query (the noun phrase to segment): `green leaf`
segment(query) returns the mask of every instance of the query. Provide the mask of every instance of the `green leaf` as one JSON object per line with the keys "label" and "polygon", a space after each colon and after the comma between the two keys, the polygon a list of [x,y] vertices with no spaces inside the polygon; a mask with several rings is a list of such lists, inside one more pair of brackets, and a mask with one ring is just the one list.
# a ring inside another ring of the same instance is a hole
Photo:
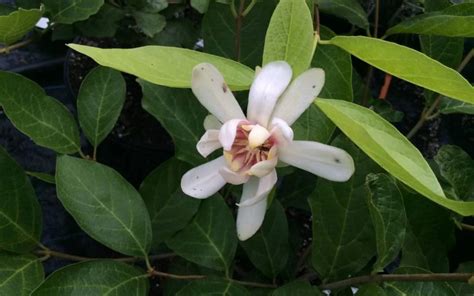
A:
{"label": "green leaf", "polygon": [[38,179],[44,182],[51,184],[55,184],[55,176],[46,173],[38,172],[33,172],[27,171],[26,174],[33,177]]}
{"label": "green leaf", "polygon": [[19,7],[26,9],[28,9],[37,8],[41,6],[42,1],[40,0],[15,0],[16,6]]}
{"label": "green leaf", "polygon": [[54,0],[44,0],[42,1],[46,8],[46,12],[49,14],[51,21],[55,23],[70,24],[74,23],[78,21],[84,20],[97,13],[104,3],[104,0],[64,0],[60,1]]}
{"label": "green leaf", "polygon": [[474,201],[474,160],[467,153],[457,146],[450,145],[446,145],[441,147],[434,159],[438,165],[440,170],[441,176],[447,180],[453,187],[458,197],[463,200]]}
{"label": "green leaf", "polygon": [[322,12],[334,15],[347,20],[352,24],[364,29],[368,29],[369,25],[367,18],[367,14],[360,4],[358,0],[318,0],[319,8]]}
{"label": "green leaf", "polygon": [[316,292],[316,294],[313,288],[310,283],[301,280],[297,280],[289,283],[273,291],[272,296],[282,296],[303,295],[323,295],[321,294]]}
{"label": "green leaf", "polygon": [[95,148],[101,143],[112,130],[120,114],[125,101],[126,87],[125,81],[119,71],[99,66],[91,71],[84,79],[81,85],[78,96],[77,101],[78,116],[80,125],[86,137]]}
{"label": "green leaf", "polygon": [[22,253],[32,250],[39,242],[42,226],[42,213],[33,188],[27,176],[21,167],[8,154],[1,146],[0,148],[0,191],[1,195],[0,204],[0,248],[11,252]]}
{"label": "green leaf", "polygon": [[156,118],[172,137],[176,148],[176,157],[191,164],[201,164],[205,159],[196,151],[196,145],[204,132],[203,122],[208,112],[197,100],[189,89],[174,89],[152,84],[142,80],[138,80],[142,88],[143,94],[142,107]]}
{"label": "green leaf", "polygon": [[281,0],[277,6],[270,21],[266,35],[263,57],[263,66],[271,61],[282,60],[287,61],[293,69],[293,77],[295,77],[307,69],[310,65],[313,55],[315,47],[315,40],[313,34],[313,27],[311,15],[309,9],[304,0]]}
{"label": "green leaf", "polygon": [[[120,9],[111,5],[106,3],[101,8],[98,13],[83,21],[75,23],[74,27],[78,29],[82,35],[89,37],[101,38],[114,37],[119,27],[119,22],[125,17],[125,13]],[[57,26],[53,32],[54,34],[57,30]]]}
{"label": "green leaf", "polygon": [[[236,21],[228,4],[223,4],[211,1],[209,8],[203,19],[202,28],[204,43],[204,51],[213,54],[232,59],[237,59],[236,38],[237,31],[236,26]],[[273,11],[276,5],[276,1],[272,0],[257,2],[250,12],[241,21],[239,49],[240,53],[240,62],[249,66],[254,67],[262,64],[262,56],[266,31]]]}
{"label": "green leaf", "polygon": [[383,271],[384,267],[393,262],[399,253],[403,245],[405,239],[407,219],[404,206],[402,194],[400,192],[394,179],[385,174],[369,174],[366,180],[370,193],[368,199],[369,210],[375,230],[377,251],[377,260],[373,268],[374,272],[378,272]]}
{"label": "green leaf", "polygon": [[[454,289],[456,291],[456,295],[459,296],[469,296],[474,294],[474,285],[466,283],[459,282],[457,283],[451,283],[451,285]],[[474,261],[468,261],[470,262],[465,262],[460,264],[456,271],[458,273],[474,273]]]}
{"label": "green leaf", "polygon": [[283,269],[286,265],[289,251],[288,232],[288,225],[285,213],[283,208],[277,200],[274,200],[267,212],[262,226],[253,237],[240,243],[253,265],[269,278],[275,278]]}
{"label": "green leaf", "polygon": [[203,201],[202,200],[198,213],[189,225],[166,242],[169,248],[179,255],[187,260],[206,267],[218,270],[223,270],[227,273],[234,257],[237,245],[237,238],[234,219],[230,211],[221,196],[215,195]]}
{"label": "green leaf", "polygon": [[6,15],[0,15],[0,44],[9,45],[19,40],[27,33],[34,28],[39,19],[42,17],[44,10],[42,6],[41,8],[37,9],[30,9],[28,10],[21,8]]}
{"label": "green leaf", "polygon": [[343,149],[349,153],[354,160],[356,169],[355,173],[349,181],[341,183],[318,179],[316,189],[309,199],[313,218],[313,231],[312,260],[313,266],[324,281],[345,278],[361,270],[375,254],[375,239],[366,197],[369,193],[365,183],[366,176],[370,173],[380,171],[379,167],[373,162],[360,150],[346,138],[341,135],[333,141],[332,145]]}
{"label": "green leaf", "polygon": [[210,4],[210,0],[191,0],[190,3],[191,7],[192,7],[202,14],[206,13]]}
{"label": "green leaf", "polygon": [[166,18],[162,15],[155,13],[149,13],[137,11],[133,11],[133,15],[136,21],[138,27],[140,31],[150,38],[154,36],[158,33],[163,30],[166,25]]}
{"label": "green leaf", "polygon": [[463,202],[451,200],[446,198],[442,189],[430,167],[419,151],[393,126],[371,110],[361,106],[348,102],[338,100],[318,99],[316,104],[342,131],[370,157],[388,172],[401,181],[434,202],[465,216],[474,214],[474,202]]}
{"label": "green leaf", "polygon": [[179,19],[177,20],[168,20],[165,28],[161,32],[157,34],[152,38],[147,40],[148,44],[153,45],[174,46],[176,47],[193,48],[195,45],[200,33],[194,25],[192,21],[188,19]]}
{"label": "green leaf", "polygon": [[180,181],[182,176],[190,167],[186,164],[174,158],[172,158],[161,165],[146,177],[140,187],[140,192],[148,209],[151,219],[151,223],[153,235],[152,247],[157,248],[160,243],[165,241],[177,232],[185,227],[193,217],[199,208],[200,202],[198,199],[190,198],[184,195],[180,188]]}
{"label": "green leaf", "polygon": [[213,295],[238,296],[246,296],[251,294],[245,288],[237,284],[230,281],[211,279],[195,281],[186,286],[177,293],[176,296],[190,296]]}
{"label": "green leaf", "polygon": [[51,97],[47,96],[42,88],[34,82],[18,74],[0,71],[0,102],[7,116],[18,129],[29,137],[38,145],[52,149],[60,153],[73,153],[80,150],[80,143],[78,127],[72,115],[63,104]]}
{"label": "green leaf", "polygon": [[474,37],[474,3],[465,3],[449,7],[443,10],[424,14],[407,20],[389,29],[386,33],[386,35],[405,33],[446,36],[453,37]]}
{"label": "green leaf", "polygon": [[[321,97],[351,101],[353,100],[352,80],[352,64],[350,54],[335,46],[318,46],[310,66],[324,69],[325,73],[325,84],[320,95]],[[295,139],[302,140],[316,141],[322,143],[328,143],[330,140],[335,130],[335,126],[332,122],[317,106],[311,105],[292,126],[295,135]],[[323,39],[328,39],[336,35],[326,27],[320,27],[320,33]]]}
{"label": "green leaf", "polygon": [[4,253],[0,253],[0,295],[28,296],[44,279],[44,274],[43,267],[40,260],[34,256],[30,255],[15,255]]}
{"label": "green leaf", "polygon": [[452,218],[451,213],[445,209],[422,198],[417,194],[399,186],[404,197],[404,202],[408,220],[406,238],[402,250],[402,255],[400,265],[402,267],[408,267],[413,266],[426,269],[435,272],[449,272],[448,252],[455,243],[454,232],[454,224]]}
{"label": "green leaf", "polygon": [[[424,296],[428,295],[433,296],[460,296],[455,293],[453,288],[446,282],[390,282],[385,284],[386,296]],[[397,270],[397,273],[407,274],[422,273],[429,273],[427,270],[419,268],[413,267],[407,268],[401,268]]]}
{"label": "green leaf", "polygon": [[454,100],[449,98],[443,97],[441,101],[439,109],[440,113],[445,114],[451,114],[460,113],[474,115],[474,104],[471,104]]}
{"label": "green leaf", "polygon": [[125,179],[112,169],[96,162],[65,156],[59,156],[57,160],[56,175],[57,191],[59,199],[68,212],[72,215],[81,228],[93,238],[110,248],[124,254],[132,256],[146,256],[150,248],[151,240],[151,225],[149,215],[143,200],[138,193]]}
{"label": "green leaf", "polygon": [[113,68],[123,72],[128,73],[155,84],[172,87],[183,88],[189,88],[191,85],[192,70],[197,64],[205,62],[210,63],[217,67],[224,77],[231,90],[233,91],[249,89],[254,77],[254,72],[249,68],[241,64],[221,57],[181,48],[168,47],[162,46],[148,46],[131,49],[103,49],[75,44],[69,44],[68,46],[77,51],[92,58],[101,65]]}
{"label": "green leaf", "polygon": [[358,292],[357,293],[358,296],[386,296],[386,294],[384,290],[379,286],[375,284],[366,284],[362,286],[361,286]]}
{"label": "green leaf", "polygon": [[464,77],[454,70],[445,66],[440,63],[413,49],[390,42],[373,38],[361,36],[335,36],[329,43],[339,46],[353,55],[371,65],[399,78],[449,97],[470,103],[474,103],[474,89]]}
{"label": "green leaf", "polygon": [[148,295],[149,285],[146,273],[126,264],[110,260],[110,261],[101,260],[99,261],[90,261],[69,265],[56,271],[47,278],[45,282],[34,291],[30,296],[53,296],[76,295],[99,296],[105,295],[128,296],[143,296]]}

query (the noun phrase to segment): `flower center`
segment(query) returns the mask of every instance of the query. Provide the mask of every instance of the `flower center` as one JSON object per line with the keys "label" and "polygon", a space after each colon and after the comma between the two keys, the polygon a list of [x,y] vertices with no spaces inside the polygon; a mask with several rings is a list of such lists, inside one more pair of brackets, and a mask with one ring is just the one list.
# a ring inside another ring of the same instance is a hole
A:
{"label": "flower center", "polygon": [[247,173],[251,168],[251,167],[260,162],[272,159],[276,156],[277,149],[275,140],[268,130],[259,125],[242,124],[237,127],[237,130],[235,138],[230,151],[224,150],[224,155],[230,169],[233,171],[240,173]]}

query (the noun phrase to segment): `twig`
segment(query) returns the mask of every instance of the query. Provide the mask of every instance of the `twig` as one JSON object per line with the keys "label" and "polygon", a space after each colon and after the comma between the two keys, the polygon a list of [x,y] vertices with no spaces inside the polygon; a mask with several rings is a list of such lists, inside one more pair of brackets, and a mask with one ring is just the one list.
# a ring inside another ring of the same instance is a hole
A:
{"label": "twig", "polygon": [[380,7],[380,0],[376,0],[375,16],[374,33],[374,38],[377,38],[378,36],[379,23]]}
{"label": "twig", "polygon": [[352,278],[327,284],[323,284],[318,287],[321,289],[327,289],[331,290],[346,287],[353,286],[361,284],[370,283],[377,283],[394,281],[399,282],[434,282],[439,281],[462,282],[468,282],[470,278],[474,277],[474,273],[434,273],[432,274],[387,274],[369,275],[357,277]]}
{"label": "twig", "polygon": [[236,22],[235,43],[235,49],[236,61],[240,61],[241,53],[241,30],[242,26],[243,14],[245,6],[245,0],[240,0],[239,10],[236,18]]}
{"label": "twig", "polygon": [[273,284],[269,284],[253,282],[243,281],[232,279],[230,279],[231,282],[239,284],[246,286],[264,288],[277,288],[278,286],[279,285]]}
{"label": "twig", "polygon": [[320,20],[319,7],[317,3],[315,4],[314,5],[314,17],[313,26],[317,33],[318,39],[320,35]]}
{"label": "twig", "polygon": [[[64,253],[47,249],[43,249],[35,251],[35,254],[41,256],[46,256],[59,258],[68,260],[73,261],[89,261],[93,260],[106,259],[123,262],[135,262],[145,260],[145,258],[135,257],[111,258],[100,258],[86,257],[69,254]],[[153,255],[148,258],[151,260],[159,260],[171,258],[177,256],[173,253],[164,253],[166,254]]]}
{"label": "twig", "polygon": [[242,13],[243,18],[244,17],[248,15],[253,8],[257,2],[257,0],[252,0],[250,4],[245,9]]}
{"label": "twig", "polygon": [[392,79],[392,75],[391,75],[387,73],[385,75],[384,83],[381,89],[378,97],[380,98],[378,99],[386,99],[390,86]]}
{"label": "twig", "polygon": [[463,223],[460,223],[461,227],[463,230],[474,231],[474,226],[472,225],[467,224]]}
{"label": "twig", "polygon": [[1,48],[0,49],[0,54],[7,54],[12,50],[14,50],[25,46],[31,43],[34,39],[35,38],[30,38],[23,41],[16,43],[12,45]]}
{"label": "twig", "polygon": [[168,273],[163,272],[152,269],[150,270],[148,270],[149,275],[152,276],[157,276],[175,279],[180,280],[195,280],[204,279],[207,277],[204,275],[180,275]]}
{"label": "twig", "polygon": [[307,258],[311,252],[312,244],[308,244],[304,250],[302,254],[297,263],[296,270],[295,270],[297,274],[300,270],[301,270],[306,262]]}

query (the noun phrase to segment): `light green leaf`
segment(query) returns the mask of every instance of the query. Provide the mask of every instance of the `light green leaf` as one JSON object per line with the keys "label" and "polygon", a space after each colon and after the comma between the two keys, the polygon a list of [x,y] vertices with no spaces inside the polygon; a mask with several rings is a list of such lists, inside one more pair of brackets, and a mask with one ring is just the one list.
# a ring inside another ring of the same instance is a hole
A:
{"label": "light green leaf", "polygon": [[378,272],[383,271],[384,267],[393,262],[399,253],[403,245],[405,239],[407,220],[402,195],[398,188],[394,179],[385,174],[369,174],[366,180],[370,193],[367,197],[370,213],[375,230],[377,251],[377,260],[373,268],[374,272]]}
{"label": "light green leaf", "polygon": [[367,18],[367,14],[357,0],[318,0],[319,8],[322,12],[335,15],[341,18],[347,19],[350,23],[364,29],[367,29],[369,25]]}
{"label": "light green leaf", "polygon": [[101,260],[99,261],[90,261],[69,265],[56,271],[47,278],[45,282],[38,287],[30,296],[56,296],[73,295],[102,296],[106,295],[123,296],[144,296],[148,295],[149,285],[146,273],[126,264],[110,260],[110,261]]}
{"label": "light green leaf", "polygon": [[[310,66],[324,69],[325,73],[325,83],[320,96],[325,98],[340,99],[351,101],[353,100],[352,80],[352,63],[350,54],[335,46],[318,46]],[[295,135],[295,139],[302,140],[316,141],[322,143],[328,143],[336,127],[329,118],[314,105],[311,105],[292,126]],[[326,27],[320,27],[320,33],[323,39],[330,39],[336,35]]]}
{"label": "light green leaf", "polygon": [[[385,284],[385,290],[387,296],[424,296],[428,295],[433,296],[460,296],[455,293],[453,288],[446,282],[390,282]],[[397,273],[407,274],[422,273],[430,273],[425,269],[413,267],[407,268],[398,268]]]}
{"label": "light green leaf", "polygon": [[202,14],[206,13],[210,4],[210,0],[191,0],[190,3],[191,7],[192,7]]}
{"label": "light green leaf", "polygon": [[434,158],[440,169],[441,176],[447,180],[453,187],[458,197],[463,200],[474,201],[474,160],[467,153],[457,146],[449,145],[443,145]]}
{"label": "light green leaf", "polygon": [[0,253],[0,295],[29,296],[32,291],[44,280],[44,274],[43,267],[39,259],[31,255],[16,255],[4,253]]}
{"label": "light green leaf", "polygon": [[164,29],[166,25],[166,18],[162,15],[155,13],[149,13],[137,11],[133,11],[133,15],[136,21],[138,28],[142,32],[147,36],[151,38]]}
{"label": "light green leaf", "polygon": [[87,138],[95,148],[101,143],[112,130],[119,116],[125,101],[126,86],[125,81],[119,71],[99,66],[91,71],[84,79],[80,88],[77,100],[77,105],[79,122],[82,129]]}
{"label": "light green leaf", "polygon": [[97,13],[104,3],[104,0],[64,0],[60,1],[54,0],[44,0],[42,1],[46,8],[46,11],[49,15],[51,21],[55,23],[70,24],[74,23],[78,21],[84,20]]}
{"label": "light green leaf", "polygon": [[171,87],[184,88],[191,88],[191,82],[192,70],[197,64],[205,62],[213,64],[223,75],[227,83],[232,91],[249,89],[254,77],[254,72],[249,68],[237,62],[220,57],[191,50],[179,48],[160,46],[148,46],[131,49],[103,49],[75,44],[69,44],[68,46],[77,51],[92,58],[101,65],[113,68],[123,72],[128,73],[155,84]]}
{"label": "light green leaf", "polygon": [[375,237],[366,200],[369,193],[365,183],[367,174],[380,171],[379,167],[373,162],[360,150],[346,138],[342,135],[334,140],[332,145],[343,149],[349,153],[354,160],[356,169],[355,173],[349,181],[341,183],[318,179],[314,193],[309,198],[313,219],[313,229],[312,262],[314,267],[323,281],[339,279],[343,279],[360,271],[376,253],[375,246]]}
{"label": "light green leaf", "polygon": [[259,270],[269,278],[275,278],[282,270],[286,265],[288,258],[289,249],[288,234],[288,224],[284,210],[278,201],[279,200],[274,200],[267,212],[263,224],[256,234],[249,239],[240,243],[250,260],[257,268]]}
{"label": "light green leaf", "polygon": [[41,8],[37,9],[32,9],[28,10],[21,8],[6,15],[0,15],[0,44],[9,45],[19,40],[28,32],[33,29],[38,21],[42,17],[44,10],[42,6]]}
{"label": "light green leaf", "polygon": [[33,172],[27,171],[26,174],[33,177],[38,179],[44,182],[51,184],[55,184],[55,176],[46,173],[38,172]]}
{"label": "light green leaf", "polygon": [[474,3],[465,3],[449,7],[441,11],[426,13],[403,22],[389,29],[385,34],[388,35],[402,33],[409,33],[431,35],[436,35],[454,37],[474,37]]}
{"label": "light green leaf", "polygon": [[310,283],[301,280],[297,280],[289,283],[273,291],[272,296],[285,296],[302,295],[300,296],[307,295],[322,295],[314,290]]}
{"label": "light green leaf", "polygon": [[419,52],[410,48],[386,41],[369,37],[359,36],[338,36],[331,39],[330,43],[338,46],[349,52],[358,58],[390,74],[417,85],[458,100],[474,103],[474,89],[466,79],[453,69],[449,68]]}
{"label": "light green leaf", "polygon": [[445,197],[444,193],[433,172],[421,154],[397,129],[374,112],[366,108],[352,103],[339,100],[319,99],[316,104],[341,130],[369,156],[388,172],[401,181],[434,202],[465,216],[474,214],[474,202],[463,202],[451,200]]}
{"label": "light green leaf", "polygon": [[208,113],[195,97],[190,89],[173,89],[152,84],[142,80],[138,80],[142,88],[143,94],[142,107],[156,118],[172,137],[176,150],[175,154],[177,158],[192,164],[201,164],[205,159],[197,153],[196,145],[204,132],[203,122]]}
{"label": "light green leaf", "polygon": [[292,68],[294,77],[306,70],[310,65],[313,55],[315,47],[315,40],[313,34],[313,27],[311,15],[309,9],[304,0],[281,0],[275,9],[266,33],[263,57],[263,66],[271,61],[282,60],[287,61]]}
{"label": "light green leaf", "polygon": [[38,145],[52,149],[60,153],[73,153],[80,150],[80,143],[78,127],[71,113],[67,110],[65,106],[58,101],[46,95],[43,89],[36,83],[18,74],[0,71],[0,104],[3,108],[7,116],[18,129],[29,137]]}
{"label": "light green leaf", "polygon": [[474,104],[473,104],[462,102],[455,100],[449,98],[443,97],[440,104],[440,113],[445,114],[463,113],[466,114],[474,115]]}
{"label": "light green leaf", "polygon": [[0,148],[0,191],[1,195],[0,204],[0,248],[11,252],[22,253],[32,250],[39,242],[42,226],[42,213],[33,188],[27,176],[21,167],[8,154],[1,146]]}
{"label": "light green leaf", "polygon": [[[114,37],[120,24],[119,22],[125,17],[125,12],[118,8],[107,3],[101,7],[98,13],[92,16],[84,21],[74,23],[74,28],[77,28],[83,36],[99,38],[108,38]],[[55,27],[54,33],[56,33],[58,27]]]}
{"label": "light green leaf", "polygon": [[179,255],[187,260],[206,267],[218,270],[223,270],[228,272],[235,254],[237,246],[237,238],[234,219],[229,209],[220,195],[215,195],[201,202],[201,205],[197,214],[191,223],[166,242],[169,248]]}
{"label": "light green leaf", "polygon": [[56,186],[59,199],[68,212],[72,215],[81,228],[93,238],[112,249],[130,256],[146,256],[150,248],[151,240],[151,225],[149,215],[143,200],[138,193],[125,179],[112,169],[96,162],[65,156],[59,156],[57,160],[56,175]]}
{"label": "light green leaf", "polygon": [[165,241],[178,231],[182,229],[187,225],[199,208],[200,202],[198,199],[190,198],[182,193],[180,186],[180,181],[182,176],[190,166],[174,158],[172,158],[161,165],[146,177],[140,187],[140,192],[148,209],[151,219],[152,232],[153,232],[152,248],[157,248],[160,243]]}
{"label": "light green leaf", "polygon": [[237,284],[233,283],[229,281],[213,279],[196,281],[195,281],[186,286],[177,293],[176,296],[193,296],[210,295],[241,296],[247,296],[251,294],[243,287]]}

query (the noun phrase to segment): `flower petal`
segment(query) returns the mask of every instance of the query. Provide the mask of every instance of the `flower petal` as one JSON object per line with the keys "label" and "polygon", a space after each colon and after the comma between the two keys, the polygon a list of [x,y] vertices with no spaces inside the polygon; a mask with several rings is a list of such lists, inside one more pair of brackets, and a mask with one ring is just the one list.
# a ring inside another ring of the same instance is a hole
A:
{"label": "flower petal", "polygon": [[231,91],[227,86],[222,75],[220,73],[213,65],[206,63],[202,63],[194,67],[192,74],[192,90],[199,101],[207,110],[218,118],[222,122],[237,118],[243,119],[245,116]]}
{"label": "flower petal", "polygon": [[230,150],[235,139],[237,133],[237,129],[238,125],[244,120],[238,119],[233,119],[224,123],[221,128],[219,134],[219,140],[224,150]]}
{"label": "flower petal", "polygon": [[268,122],[278,98],[286,88],[291,80],[292,74],[291,68],[285,61],[275,61],[277,62],[272,62],[264,66],[256,77],[251,87],[249,94],[249,99],[247,111],[247,118],[252,121],[255,121],[264,127],[268,127]]}
{"label": "flower petal", "polygon": [[276,139],[279,146],[283,145],[287,145],[293,141],[294,133],[291,127],[283,120],[279,118],[273,118],[271,124],[271,133]]}
{"label": "flower petal", "polygon": [[324,70],[317,68],[312,68],[298,76],[290,85],[277,102],[272,117],[278,117],[285,121],[291,126],[310,105],[321,91],[325,81],[325,74]]}
{"label": "flower petal", "polygon": [[181,180],[181,187],[184,193],[195,198],[202,199],[212,196],[214,194],[226,184],[226,182],[219,172],[220,168],[224,167],[226,164],[223,156],[204,164],[194,168],[190,170],[184,174]]}
{"label": "flower petal", "polygon": [[250,169],[248,173],[251,175],[259,177],[263,177],[267,175],[273,171],[276,166],[278,162],[278,158],[274,157],[274,158],[261,161],[253,165]]}
{"label": "flower petal", "polygon": [[[264,220],[267,204],[267,196],[260,201],[252,206],[245,207],[241,207],[238,209],[236,225],[238,238],[242,241],[246,240],[253,236],[258,230],[261,226]],[[245,200],[252,199],[256,191],[257,186],[258,188],[259,179],[253,176],[243,187],[243,192],[241,202],[245,202]]]}
{"label": "flower petal", "polygon": [[[258,183],[253,185],[252,190],[248,192],[249,196],[243,194],[241,201],[237,205],[240,207],[248,207],[256,204],[267,197],[270,192],[276,183],[277,181],[277,177],[276,170],[274,169],[270,173],[265,176],[260,178],[256,177],[251,177],[246,184],[252,181],[254,182],[255,178],[258,180]],[[245,189],[245,184],[244,187]]]}
{"label": "flower petal", "polygon": [[246,175],[239,174],[231,170],[227,167],[222,167],[219,171],[219,172],[226,182],[235,185],[239,185],[247,182],[248,181],[250,177]]}
{"label": "flower petal", "polygon": [[248,139],[250,148],[255,148],[261,145],[269,138],[271,134],[269,133],[267,129],[257,124],[256,126],[255,124],[249,134]]}
{"label": "flower petal", "polygon": [[222,127],[222,123],[213,115],[211,113],[209,116],[208,114],[204,120],[204,123],[203,123],[205,130],[214,129],[218,130]]}
{"label": "flower petal", "polygon": [[213,152],[218,149],[222,147],[220,142],[219,141],[219,130],[212,129],[206,131],[197,144],[196,147],[199,153],[204,157],[206,157]]}
{"label": "flower petal", "polygon": [[347,181],[355,171],[353,159],[348,153],[341,149],[315,142],[307,141],[294,141],[288,145],[283,147],[279,147],[278,156],[281,161],[296,167],[302,169],[329,180],[341,182]]}

